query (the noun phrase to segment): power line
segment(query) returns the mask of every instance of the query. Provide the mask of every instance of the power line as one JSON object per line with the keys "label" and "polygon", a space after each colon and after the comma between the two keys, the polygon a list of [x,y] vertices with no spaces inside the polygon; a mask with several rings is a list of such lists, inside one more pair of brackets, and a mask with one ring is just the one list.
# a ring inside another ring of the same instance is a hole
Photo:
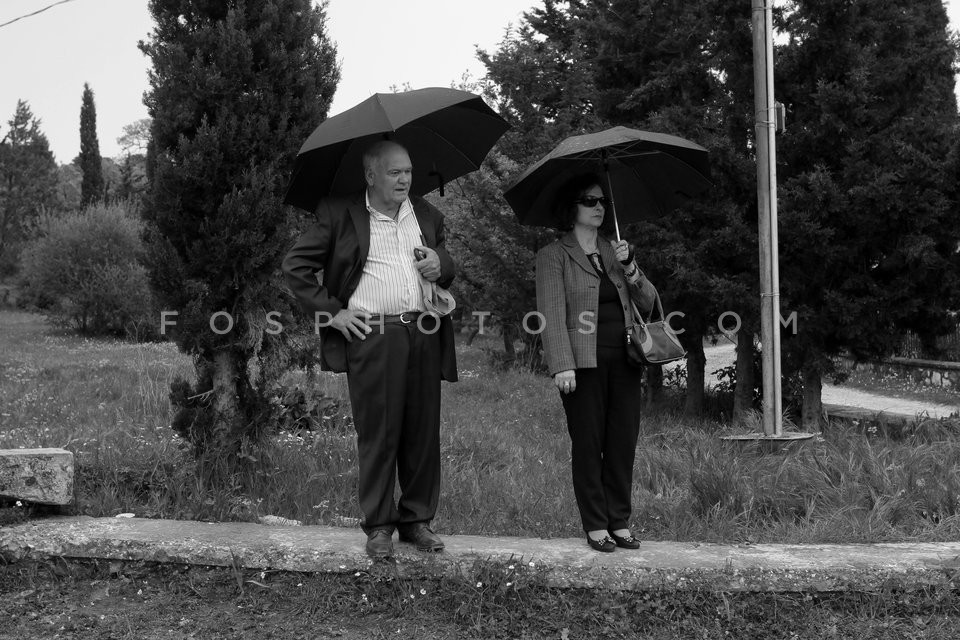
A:
{"label": "power line", "polygon": [[55,6],[69,2],[74,0],[59,0],[59,1],[28,14],[23,15],[13,19],[7,22],[0,24],[0,28],[7,26],[25,18],[33,16],[43,12]]}

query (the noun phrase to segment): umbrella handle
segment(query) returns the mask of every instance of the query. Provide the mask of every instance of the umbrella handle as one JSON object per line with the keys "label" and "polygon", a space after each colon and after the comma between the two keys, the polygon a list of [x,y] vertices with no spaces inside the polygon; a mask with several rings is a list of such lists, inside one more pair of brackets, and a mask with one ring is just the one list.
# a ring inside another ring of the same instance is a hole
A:
{"label": "umbrella handle", "polygon": [[440,197],[444,197],[444,183],[443,179],[441,175],[438,171],[434,170],[428,173],[429,176],[436,176],[438,181],[439,193]]}

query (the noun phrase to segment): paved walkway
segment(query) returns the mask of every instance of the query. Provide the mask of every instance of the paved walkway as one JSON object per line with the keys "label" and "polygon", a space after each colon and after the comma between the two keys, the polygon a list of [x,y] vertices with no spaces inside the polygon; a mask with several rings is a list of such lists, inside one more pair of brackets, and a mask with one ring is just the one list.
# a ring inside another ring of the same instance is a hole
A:
{"label": "paved walkway", "polygon": [[397,556],[394,562],[373,561],[363,553],[364,538],[360,530],[317,526],[270,526],[248,523],[213,523],[129,518],[58,517],[0,529],[0,556],[8,562],[28,558],[77,558],[231,566],[260,569],[351,574],[361,571],[385,571],[405,577],[472,575],[478,562],[491,561],[519,574],[533,574],[550,586],[618,589],[622,590],[811,591],[910,589],[933,585],[953,586],[960,573],[960,542],[919,544],[830,545],[731,545],[665,542],[644,542],[639,551],[621,550],[608,554],[593,552],[582,539],[495,538],[472,536],[443,536],[447,550],[438,554],[421,554],[408,544],[396,542]]}
{"label": "paved walkway", "polygon": [[[865,392],[852,388],[826,383],[823,387],[821,396],[826,412],[831,415],[843,415],[847,416],[861,414],[865,416],[878,415],[912,420],[921,417],[939,418],[960,412],[960,399],[955,406],[884,396]],[[735,345],[726,342],[706,348],[705,383],[709,385],[717,384],[717,378],[711,374],[718,369],[735,363]]]}

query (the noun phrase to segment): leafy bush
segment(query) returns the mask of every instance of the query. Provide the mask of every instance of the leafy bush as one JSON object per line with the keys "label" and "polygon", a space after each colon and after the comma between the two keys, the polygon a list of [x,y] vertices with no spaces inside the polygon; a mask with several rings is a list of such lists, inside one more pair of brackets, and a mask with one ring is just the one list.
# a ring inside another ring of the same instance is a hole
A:
{"label": "leafy bush", "polygon": [[145,269],[140,263],[142,248],[140,236],[142,224],[134,207],[125,203],[94,204],[81,211],[43,219],[38,237],[27,244],[21,255],[20,284],[22,305],[46,311],[54,325],[72,328],[87,335],[122,335],[138,338],[155,337],[158,325]]}

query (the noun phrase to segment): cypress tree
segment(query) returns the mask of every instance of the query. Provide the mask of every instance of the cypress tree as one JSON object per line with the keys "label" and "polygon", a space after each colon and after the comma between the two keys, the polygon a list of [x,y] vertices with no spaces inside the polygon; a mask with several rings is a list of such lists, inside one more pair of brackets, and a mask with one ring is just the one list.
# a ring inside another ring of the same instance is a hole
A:
{"label": "cypress tree", "polygon": [[57,165],[47,139],[27,102],[20,100],[4,134],[0,140],[0,275],[7,275],[15,271],[20,242],[24,240],[31,225],[45,208],[53,208],[58,204],[57,191]]}
{"label": "cypress tree", "polygon": [[960,237],[955,195],[957,106],[954,91],[953,65],[957,51],[941,0],[851,0],[841,3],[819,0],[798,0],[787,7],[784,28],[791,39],[780,49],[777,68],[778,95],[788,106],[790,124],[777,149],[781,162],[781,288],[785,302],[799,312],[799,334],[784,342],[784,360],[803,373],[803,425],[814,430],[821,417],[820,391],[823,377],[835,373],[834,356],[844,352],[861,361],[891,354],[903,327],[913,327],[929,334],[949,327],[949,309],[958,302],[957,249]]}
{"label": "cypress tree", "polygon": [[298,232],[297,212],[281,203],[296,151],[310,132],[326,116],[339,76],[334,47],[325,31],[325,4],[316,7],[311,0],[150,0],[149,7],[156,24],[151,39],[139,45],[153,62],[146,102],[152,119],[147,171],[149,190],[144,203],[151,279],[162,310],[177,326],[165,328],[183,351],[194,357],[196,381],[179,380],[173,384],[172,397],[177,409],[173,427],[197,448],[195,452],[236,463],[245,442],[256,442],[268,425],[269,393],[289,361],[296,311],[279,274],[280,260]]}
{"label": "cypress tree", "polygon": [[81,194],[81,206],[85,206],[104,197],[104,181],[101,158],[96,128],[96,110],[93,92],[85,82],[80,113],[80,151],[78,162],[82,173]]}

